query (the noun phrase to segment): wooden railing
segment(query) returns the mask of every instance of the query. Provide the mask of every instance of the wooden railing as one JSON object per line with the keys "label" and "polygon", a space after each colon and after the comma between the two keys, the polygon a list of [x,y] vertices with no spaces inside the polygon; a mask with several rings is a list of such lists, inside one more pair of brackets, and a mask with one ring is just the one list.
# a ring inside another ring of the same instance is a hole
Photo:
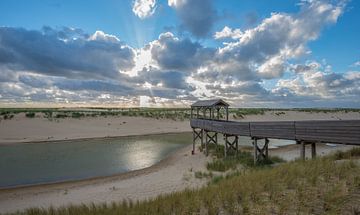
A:
{"label": "wooden railing", "polygon": [[344,144],[360,145],[360,120],[322,120],[300,121],[277,121],[255,122],[245,122],[227,121],[217,120],[195,119],[191,119],[190,124],[192,128],[200,128],[208,131],[212,131],[225,134],[241,136],[248,136],[258,138],[269,138],[284,139],[311,142],[320,142]]}

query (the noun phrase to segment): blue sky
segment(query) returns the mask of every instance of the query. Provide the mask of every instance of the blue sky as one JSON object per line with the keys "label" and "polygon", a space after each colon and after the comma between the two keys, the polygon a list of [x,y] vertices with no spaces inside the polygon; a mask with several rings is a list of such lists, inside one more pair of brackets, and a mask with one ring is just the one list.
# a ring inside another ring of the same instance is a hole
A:
{"label": "blue sky", "polygon": [[343,0],[331,1],[326,0],[286,1],[271,0],[265,1],[237,0],[106,0],[71,1],[43,0],[1,0],[0,8],[0,104],[82,105],[155,106],[185,106],[195,100],[218,97],[229,101],[236,106],[267,107],[360,107],[360,2]]}

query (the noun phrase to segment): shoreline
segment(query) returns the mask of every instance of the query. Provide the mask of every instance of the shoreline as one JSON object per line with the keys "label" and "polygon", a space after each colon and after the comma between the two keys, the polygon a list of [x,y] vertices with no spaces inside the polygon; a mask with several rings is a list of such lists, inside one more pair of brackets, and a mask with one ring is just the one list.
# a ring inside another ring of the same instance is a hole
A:
{"label": "shoreline", "polygon": [[140,134],[123,135],[113,136],[108,136],[100,137],[102,136],[96,137],[87,137],[70,139],[48,140],[42,140],[38,141],[34,140],[35,141],[15,142],[0,142],[0,146],[18,145],[29,144],[38,144],[55,143],[59,142],[60,143],[77,141],[82,142],[80,141],[97,140],[111,140],[119,138],[127,138],[143,136],[148,137],[146,136],[165,135],[180,134],[187,133],[191,133],[192,131],[188,130],[190,131],[169,132],[148,133]]}

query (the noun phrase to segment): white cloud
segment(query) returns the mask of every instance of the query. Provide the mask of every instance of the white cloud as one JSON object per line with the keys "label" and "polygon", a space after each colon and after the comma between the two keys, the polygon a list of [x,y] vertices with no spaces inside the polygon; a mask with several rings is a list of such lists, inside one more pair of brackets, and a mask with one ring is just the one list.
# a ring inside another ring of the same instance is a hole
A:
{"label": "white cloud", "polygon": [[357,61],[353,63],[352,66],[355,67],[360,67],[360,61]]}
{"label": "white cloud", "polygon": [[183,5],[188,1],[186,0],[168,0],[168,4],[170,7],[174,7],[175,8],[179,7]]}
{"label": "white cloud", "polygon": [[230,38],[235,40],[239,39],[243,36],[243,32],[239,29],[233,29],[227,26],[226,26],[219,32],[215,32],[214,37],[216,40],[221,39]]}
{"label": "white cloud", "polygon": [[104,33],[104,32],[99,30],[94,33],[94,34],[90,36],[88,40],[97,40],[102,41],[100,40],[107,42],[112,42],[116,43],[121,41],[116,37],[116,36]]}
{"label": "white cloud", "polygon": [[156,0],[135,0],[133,4],[133,6],[132,10],[136,16],[137,16],[141,19],[143,19],[147,18],[151,16],[155,13],[156,7]]}
{"label": "white cloud", "polygon": [[[302,66],[301,65],[302,71],[296,74],[293,78],[287,79],[283,79],[278,81],[277,86],[273,91],[276,92],[286,91],[290,92],[294,95],[311,97],[317,97],[320,99],[329,99],[341,97],[357,97],[360,93],[360,72],[356,71],[350,71],[343,73],[336,73],[331,71],[327,71],[327,66],[316,62],[312,62]],[[298,64],[295,68],[299,68]]]}
{"label": "white cloud", "polygon": [[259,67],[258,68],[258,72],[260,77],[267,79],[282,77],[283,73],[285,69],[285,62],[283,58],[279,55],[270,58],[266,61]]}

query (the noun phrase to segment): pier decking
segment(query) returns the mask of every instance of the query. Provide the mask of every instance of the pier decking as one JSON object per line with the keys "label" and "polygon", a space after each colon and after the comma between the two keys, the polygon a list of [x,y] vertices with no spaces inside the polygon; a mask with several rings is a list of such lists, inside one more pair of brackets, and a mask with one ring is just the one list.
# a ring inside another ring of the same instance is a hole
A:
{"label": "pier decking", "polygon": [[[292,140],[301,145],[300,150],[301,159],[305,159],[305,144],[311,144],[312,148],[312,157],[316,157],[316,143],[329,143],[353,145],[360,145],[360,120],[318,120],[296,121],[278,121],[248,122],[228,121],[228,104],[220,100],[211,100],[208,103],[205,101],[194,103],[203,105],[201,106],[194,105],[191,107],[197,109],[196,117],[190,120],[190,124],[194,132],[194,145],[193,150],[195,150],[195,141],[200,138],[203,147],[204,142],[203,138],[205,135],[205,144],[206,150],[208,144],[213,143],[217,144],[217,138],[219,133],[224,135],[225,143],[225,157],[229,149],[238,150],[238,136],[247,136],[252,138],[254,149],[254,161],[256,163],[260,159],[268,157],[268,152],[269,138],[276,139],[281,139]],[[221,107],[225,107],[226,113],[226,120],[220,120],[220,116],[219,111]],[[257,143],[258,139],[265,139],[265,143],[263,147],[259,147]],[[210,108],[210,116],[206,118],[206,110]],[[199,116],[199,108],[203,109],[203,115]],[[217,117],[214,116],[215,109],[217,113]],[[228,140],[233,137],[233,141]]]}

